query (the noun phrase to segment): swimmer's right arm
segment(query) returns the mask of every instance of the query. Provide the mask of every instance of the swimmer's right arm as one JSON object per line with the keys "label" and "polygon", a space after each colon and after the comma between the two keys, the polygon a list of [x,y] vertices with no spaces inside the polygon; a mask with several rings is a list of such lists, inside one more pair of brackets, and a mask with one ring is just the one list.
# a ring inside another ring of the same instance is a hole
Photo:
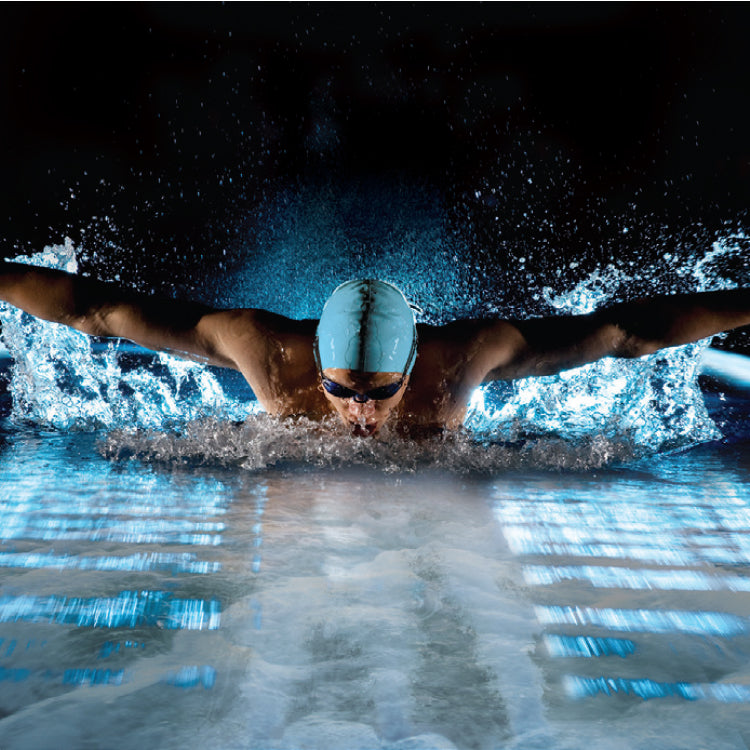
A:
{"label": "swimmer's right arm", "polygon": [[609,356],[627,358],[639,357],[664,348],[686,344],[728,330],[750,324],[750,289],[737,289],[660,296],[612,305],[588,314],[513,321],[480,322],[476,325],[474,367],[487,380],[549,375]]}
{"label": "swimmer's right arm", "polygon": [[206,305],[142,294],[116,285],[52,269],[3,261],[0,265],[0,299],[37,317],[66,325],[90,335],[125,338],[149,349],[165,351],[225,367],[239,369],[234,353],[238,350],[238,338],[242,339],[243,351],[256,351],[260,365],[265,354],[260,322],[265,311],[249,310],[217,310]]}

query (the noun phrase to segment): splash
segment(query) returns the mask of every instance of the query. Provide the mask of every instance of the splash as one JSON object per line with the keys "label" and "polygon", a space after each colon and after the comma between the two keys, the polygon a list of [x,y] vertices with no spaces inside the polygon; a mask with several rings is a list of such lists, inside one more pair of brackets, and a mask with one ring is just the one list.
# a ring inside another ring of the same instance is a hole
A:
{"label": "splash", "polygon": [[[149,460],[231,463],[252,470],[293,463],[324,466],[366,464],[397,471],[433,466],[460,471],[478,472],[530,467],[590,468],[661,452],[681,449],[721,437],[708,414],[697,381],[700,355],[708,341],[671,349],[635,360],[606,359],[556,376],[495,383],[475,391],[463,431],[444,438],[418,443],[403,440],[385,430],[378,440],[361,440],[342,433],[333,422],[279,421],[262,414],[256,402],[226,385],[222,371],[162,354],[153,354],[119,341],[95,341],[66,327],[42,321],[2,304],[3,339],[13,358],[9,391],[13,399],[12,419],[62,429],[106,430],[101,449],[112,457],[136,456]],[[543,289],[544,301],[558,314],[587,313],[610,300],[613,291],[633,280],[623,269],[610,265],[593,273],[568,290]],[[694,289],[736,286],[736,270],[748,240],[738,234],[715,243],[708,253],[687,265],[683,275],[692,275]],[[76,250],[69,240],[64,245],[48,247],[41,253],[14,260],[77,272]]]}
{"label": "splash", "polygon": [[[465,424],[479,433],[501,435],[508,441],[540,433],[576,440],[588,435],[598,435],[606,440],[631,444],[634,454],[674,450],[720,438],[720,433],[708,414],[697,380],[701,356],[711,341],[707,339],[693,344],[663,350],[652,355],[631,360],[608,358],[549,377],[527,378],[507,383],[494,383],[475,391]],[[595,271],[568,291],[559,293],[550,287],[543,289],[544,300],[559,314],[588,314],[611,300],[612,290],[621,288],[634,279],[614,264],[603,269]],[[711,252],[693,266],[698,289],[725,287],[733,285],[711,270],[713,261],[742,251],[739,245],[729,242],[715,244]]]}
{"label": "splash", "polygon": [[594,435],[613,443],[630,444],[634,455],[680,449],[719,438],[720,434],[708,413],[697,382],[700,354],[708,345],[707,340],[692,345],[670,349],[651,356],[632,360],[607,359],[550,377],[527,378],[508,383],[491,384],[475,391],[464,425],[484,436],[500,436],[509,442],[537,435],[553,435],[573,441]]}
{"label": "splash", "polygon": [[[367,180],[302,184],[277,189],[256,213],[246,217],[238,229],[238,240],[227,248],[222,264],[228,273],[217,272],[206,281],[217,305],[259,307],[299,319],[317,317],[332,290],[349,279],[375,277],[394,284],[422,309],[424,322],[445,322],[445,315],[467,315],[486,280],[467,260],[466,249],[450,230],[438,193],[427,186],[416,187],[402,182],[385,189],[380,183]],[[305,273],[304,283],[300,283],[301,263]],[[273,278],[272,284],[258,282]]]}
{"label": "splash", "polygon": [[[247,405],[226,395],[216,374],[209,368],[162,353],[150,354],[133,345],[114,340],[100,342],[65,326],[41,320],[0,302],[0,320],[2,324],[2,339],[13,359],[10,390],[13,398],[12,418],[17,421],[29,421],[58,429],[100,429],[136,424],[144,427],[161,428],[210,414],[240,420],[247,412]],[[46,247],[41,253],[13,258],[18,262],[60,269],[72,273],[77,271],[76,251],[69,239],[62,245]]]}
{"label": "splash", "polygon": [[241,423],[229,423],[212,419],[194,420],[178,430],[120,429],[111,431],[101,440],[100,449],[105,456],[119,460],[132,458],[162,463],[229,465],[252,471],[279,468],[313,467],[334,468],[374,467],[387,473],[411,473],[429,469],[442,470],[459,474],[484,475],[507,471],[540,468],[546,469],[585,470],[629,461],[637,457],[633,446],[623,441],[615,442],[597,435],[587,436],[575,442],[551,436],[543,436],[514,443],[478,439],[475,433],[465,430],[430,439],[417,441],[405,440],[385,427],[376,439],[364,439],[353,436],[332,418],[320,424],[305,419],[283,420],[260,414],[251,416]]}

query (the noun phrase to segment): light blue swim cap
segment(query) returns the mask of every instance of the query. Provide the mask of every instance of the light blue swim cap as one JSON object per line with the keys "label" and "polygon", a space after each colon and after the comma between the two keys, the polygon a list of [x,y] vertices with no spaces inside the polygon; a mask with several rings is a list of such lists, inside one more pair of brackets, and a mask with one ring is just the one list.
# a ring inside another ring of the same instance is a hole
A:
{"label": "light blue swim cap", "polygon": [[338,368],[367,372],[389,372],[410,373],[416,356],[416,329],[413,311],[401,291],[391,284],[380,280],[363,279],[347,281],[336,288],[325,304],[317,329],[316,345],[321,369]]}

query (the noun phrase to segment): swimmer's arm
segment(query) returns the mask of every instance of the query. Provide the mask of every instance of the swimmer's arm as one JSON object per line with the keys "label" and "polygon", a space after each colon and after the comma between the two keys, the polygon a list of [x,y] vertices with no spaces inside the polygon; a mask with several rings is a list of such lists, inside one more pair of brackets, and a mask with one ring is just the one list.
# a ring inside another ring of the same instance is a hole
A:
{"label": "swimmer's arm", "polygon": [[[240,349],[253,351],[253,342],[262,342],[259,320],[265,311],[247,310],[216,310],[206,305],[147,295],[106,283],[57,270],[3,261],[0,265],[0,299],[31,314],[46,320],[63,324],[90,335],[125,338],[149,349],[165,351],[224,367],[240,369],[235,354]],[[258,360],[265,356],[261,346],[257,346]]]}
{"label": "swimmer's arm", "polygon": [[531,376],[549,375],[594,361],[606,356],[636,358],[669,347],[690,343],[723,331],[750,324],[750,289],[730,290],[663,296],[610,306],[587,315],[544,318],[521,321],[497,321],[481,326],[477,333],[476,367],[485,373],[482,380],[510,379]]}

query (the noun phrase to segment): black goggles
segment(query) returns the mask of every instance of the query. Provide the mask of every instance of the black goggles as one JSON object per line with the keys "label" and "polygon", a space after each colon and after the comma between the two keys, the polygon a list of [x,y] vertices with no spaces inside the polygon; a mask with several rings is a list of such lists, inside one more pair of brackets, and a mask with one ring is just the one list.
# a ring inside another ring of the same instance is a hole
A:
{"label": "black goggles", "polygon": [[393,397],[401,388],[404,381],[403,377],[397,382],[378,387],[363,393],[361,393],[341,385],[321,375],[323,388],[331,395],[337,398],[347,399],[350,398],[359,403],[365,403],[371,400],[384,400]]}

